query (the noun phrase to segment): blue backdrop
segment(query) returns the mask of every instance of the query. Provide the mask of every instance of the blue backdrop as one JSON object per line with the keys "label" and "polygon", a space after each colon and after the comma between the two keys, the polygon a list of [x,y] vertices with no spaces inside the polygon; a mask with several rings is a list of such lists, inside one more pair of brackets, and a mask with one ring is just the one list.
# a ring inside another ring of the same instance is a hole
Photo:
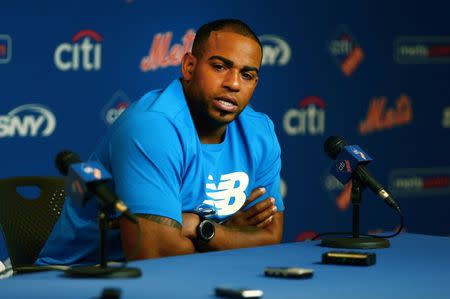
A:
{"label": "blue backdrop", "polygon": [[[359,1],[236,1],[150,1],[138,0],[90,1],[18,1],[3,1],[0,5],[0,140],[1,158],[0,177],[35,175],[58,175],[53,162],[55,154],[62,149],[71,149],[86,159],[106,129],[129,104],[151,89],[164,87],[178,74],[181,55],[190,48],[197,27],[212,19],[230,17],[243,19],[258,33],[264,46],[264,58],[259,85],[251,103],[255,109],[267,113],[274,122],[282,150],[283,169],[282,173],[286,207],[285,242],[307,237],[309,232],[351,230],[351,210],[346,202],[337,202],[336,197],[342,186],[328,174],[330,161],[323,151],[323,143],[328,135],[341,135],[351,144],[358,144],[376,160],[369,165],[370,172],[392,191],[404,212],[407,230],[411,232],[450,235],[450,163],[449,159],[450,139],[450,27],[448,21],[449,4],[444,2],[402,1],[363,3]],[[362,208],[362,231],[393,230],[398,223],[398,216],[380,200],[366,191]]]}

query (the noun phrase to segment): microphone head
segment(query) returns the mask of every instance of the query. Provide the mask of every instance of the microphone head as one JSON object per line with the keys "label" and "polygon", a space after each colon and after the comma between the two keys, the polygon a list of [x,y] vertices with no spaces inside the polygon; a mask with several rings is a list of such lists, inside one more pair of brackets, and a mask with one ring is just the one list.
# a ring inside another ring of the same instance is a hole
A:
{"label": "microphone head", "polygon": [[324,143],[324,150],[331,159],[335,160],[338,155],[347,143],[344,139],[338,136],[329,136]]}
{"label": "microphone head", "polygon": [[62,175],[66,176],[68,173],[69,168],[71,164],[76,163],[80,163],[81,161],[78,155],[75,153],[71,151],[67,150],[62,150],[64,151],[59,152],[56,157],[55,160],[55,165],[56,167]]}

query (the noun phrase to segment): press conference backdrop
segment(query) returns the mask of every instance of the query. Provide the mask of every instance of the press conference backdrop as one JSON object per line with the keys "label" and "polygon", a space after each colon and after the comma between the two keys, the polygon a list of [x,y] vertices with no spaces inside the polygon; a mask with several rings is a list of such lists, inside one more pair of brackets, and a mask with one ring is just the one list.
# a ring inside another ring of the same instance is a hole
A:
{"label": "press conference backdrop", "polygon": [[[328,135],[341,135],[351,144],[358,144],[375,159],[368,168],[379,181],[391,191],[403,209],[408,232],[444,235],[450,235],[450,46],[449,3],[432,1],[379,1],[368,3],[361,1],[178,1],[115,0],[111,1],[16,1],[0,2],[0,140],[1,158],[0,177],[35,175],[58,175],[53,162],[56,153],[62,149],[72,149],[86,159],[109,125],[135,100],[151,89],[161,88],[180,75],[180,58],[190,48],[198,26],[213,19],[234,17],[244,20],[257,32],[263,45],[264,54],[259,83],[251,104],[256,110],[267,113],[273,120],[282,150],[282,189],[285,196],[285,241],[301,240],[316,232],[351,230],[351,209],[348,202],[335,200],[342,186],[328,174],[330,161],[323,151],[323,143]],[[391,231],[398,225],[399,219],[395,212],[366,190],[363,195],[361,228],[365,232]]]}

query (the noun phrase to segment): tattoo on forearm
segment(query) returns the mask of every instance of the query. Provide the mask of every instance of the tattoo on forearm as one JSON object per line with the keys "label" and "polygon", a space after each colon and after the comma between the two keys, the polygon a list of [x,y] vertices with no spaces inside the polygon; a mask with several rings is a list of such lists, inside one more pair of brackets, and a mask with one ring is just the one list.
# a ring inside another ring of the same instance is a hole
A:
{"label": "tattoo on forearm", "polygon": [[174,220],[169,218],[156,215],[148,214],[136,214],[136,216],[164,225],[177,228],[178,229],[182,229],[182,225],[178,223],[178,222]]}

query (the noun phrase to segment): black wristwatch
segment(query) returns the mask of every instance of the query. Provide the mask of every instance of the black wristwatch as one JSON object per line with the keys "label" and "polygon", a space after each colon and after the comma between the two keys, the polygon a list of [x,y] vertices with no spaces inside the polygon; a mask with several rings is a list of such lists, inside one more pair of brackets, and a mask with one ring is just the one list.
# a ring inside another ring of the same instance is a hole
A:
{"label": "black wristwatch", "polygon": [[215,226],[213,221],[206,219],[202,219],[197,227],[197,237],[200,241],[207,242],[208,242],[214,237],[215,233]]}

